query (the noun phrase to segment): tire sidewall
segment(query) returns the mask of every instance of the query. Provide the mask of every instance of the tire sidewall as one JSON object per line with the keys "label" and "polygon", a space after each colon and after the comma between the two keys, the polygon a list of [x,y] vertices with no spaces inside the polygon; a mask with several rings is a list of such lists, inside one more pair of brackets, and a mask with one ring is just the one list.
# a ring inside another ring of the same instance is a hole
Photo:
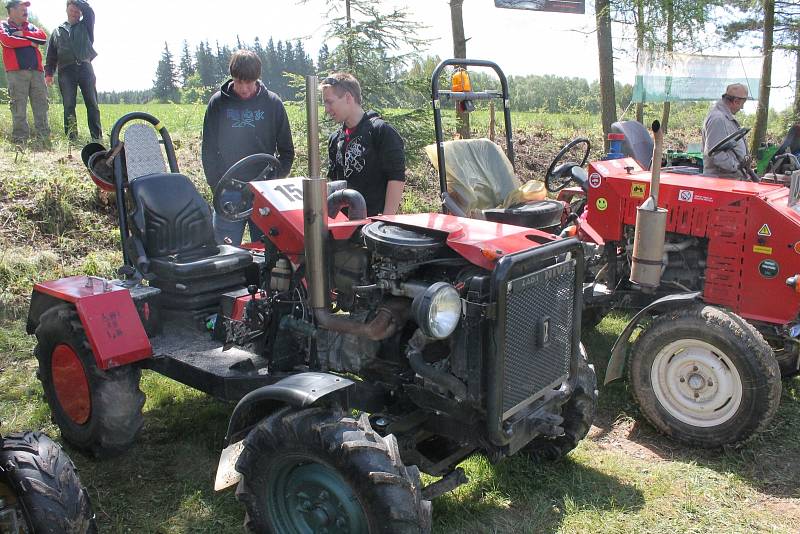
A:
{"label": "tire sidewall", "polygon": [[[630,365],[630,376],[633,388],[641,409],[652,423],[662,431],[681,441],[716,446],[739,440],[755,431],[762,421],[763,406],[769,405],[769,379],[755,356],[749,357],[747,343],[729,328],[708,319],[707,308],[698,308],[697,313],[689,315],[685,314],[663,316],[655,321],[636,341]],[[735,367],[741,381],[742,389],[739,407],[729,419],[715,426],[699,427],[678,420],[663,406],[654,393],[651,377],[651,371],[657,354],[672,342],[691,339],[702,341],[716,347],[725,354]],[[704,328],[696,327],[704,320]],[[727,311],[716,309],[729,317]],[[743,337],[750,333],[743,329]]]}

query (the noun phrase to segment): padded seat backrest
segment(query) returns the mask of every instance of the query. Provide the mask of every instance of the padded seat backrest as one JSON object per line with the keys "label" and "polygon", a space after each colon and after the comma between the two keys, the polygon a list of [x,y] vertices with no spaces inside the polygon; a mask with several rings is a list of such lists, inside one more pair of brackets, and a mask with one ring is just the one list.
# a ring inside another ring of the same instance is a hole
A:
{"label": "padded seat backrest", "polygon": [[218,253],[212,227],[211,209],[188,178],[181,174],[169,173],[158,173],[140,177],[130,182],[129,187],[134,205],[129,215],[132,231],[142,242],[145,252],[149,258],[155,258],[174,255],[187,254],[200,257]]}
{"label": "padded seat backrest", "polygon": [[611,132],[616,133],[621,133],[625,135],[625,140],[622,146],[622,153],[636,160],[643,169],[650,169],[652,160],[654,144],[650,134],[643,124],[637,121],[621,121],[612,123],[611,128]]}
{"label": "padded seat backrest", "polygon": [[[513,167],[501,147],[487,138],[479,139],[453,140],[444,143],[446,178],[449,193],[460,209],[469,216],[475,216],[482,210],[495,208],[501,205],[509,194],[518,186]],[[439,164],[435,145],[425,146],[425,151],[435,168]]]}
{"label": "padded seat backrest", "polygon": [[128,180],[132,181],[142,176],[159,173],[165,173],[167,170],[159,141],[153,126],[146,124],[138,123],[128,126],[125,130],[124,139],[127,174]]}

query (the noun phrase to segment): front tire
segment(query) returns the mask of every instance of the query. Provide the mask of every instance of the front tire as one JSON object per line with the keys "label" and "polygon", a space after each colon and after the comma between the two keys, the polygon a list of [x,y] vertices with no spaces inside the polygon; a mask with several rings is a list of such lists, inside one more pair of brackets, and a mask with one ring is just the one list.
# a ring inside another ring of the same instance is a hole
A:
{"label": "front tire", "polygon": [[237,498],[245,504],[247,511],[245,526],[249,531],[260,533],[291,534],[304,532],[357,533],[418,533],[430,531],[431,502],[422,499],[420,476],[416,466],[403,466],[394,436],[383,437],[373,431],[365,414],[358,420],[324,408],[300,409],[285,407],[264,419],[248,435],[236,468],[243,475],[237,490]]}
{"label": "front tire", "polygon": [[780,371],[769,345],[755,328],[736,314],[712,306],[695,305],[686,308],[662,314],[639,336],[633,347],[629,367],[629,377],[634,396],[646,418],[661,432],[686,445],[710,448],[742,442],[765,427],[776,413],[781,393]]}
{"label": "front tire", "polygon": [[0,476],[0,485],[6,483],[16,501],[16,507],[21,510],[28,532],[47,534],[87,534],[96,532],[94,516],[87,491],[81,486],[74,465],[61,448],[47,436],[38,432],[24,432],[5,436],[0,447],[0,465],[3,472]]}
{"label": "front tire", "polygon": [[37,345],[34,351],[39,363],[38,377],[42,384],[47,402],[50,407],[53,420],[60,428],[63,438],[72,445],[97,457],[107,457],[116,455],[128,449],[135,440],[143,425],[142,408],[146,398],[139,388],[141,370],[128,365],[105,370],[99,369],[76,311],[69,305],[59,305],[50,309],[41,316],[40,323],[36,330]]}
{"label": "front tire", "polygon": [[584,347],[580,343],[580,355],[574,389],[568,401],[562,406],[561,415],[564,419],[563,425],[564,435],[554,438],[544,436],[535,438],[519,452],[537,461],[553,461],[561,458],[577,447],[578,443],[588,434],[596,414],[598,394],[596,377],[593,366],[588,363]]}

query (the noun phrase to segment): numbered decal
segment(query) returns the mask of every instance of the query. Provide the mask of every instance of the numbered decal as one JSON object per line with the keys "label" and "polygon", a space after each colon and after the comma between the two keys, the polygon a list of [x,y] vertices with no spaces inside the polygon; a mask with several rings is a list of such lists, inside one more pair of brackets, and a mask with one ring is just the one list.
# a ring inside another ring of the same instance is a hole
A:
{"label": "numbered decal", "polygon": [[302,178],[285,178],[285,179],[271,180],[263,183],[265,184],[259,189],[266,199],[279,211],[289,211],[303,209]]}

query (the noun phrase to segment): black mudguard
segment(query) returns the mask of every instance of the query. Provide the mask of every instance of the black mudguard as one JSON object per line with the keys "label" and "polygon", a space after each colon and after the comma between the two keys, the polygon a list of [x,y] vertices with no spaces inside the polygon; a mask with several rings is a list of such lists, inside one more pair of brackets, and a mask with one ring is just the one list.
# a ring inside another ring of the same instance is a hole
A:
{"label": "black mudguard", "polygon": [[290,376],[270,385],[259,388],[250,392],[239,401],[231,416],[225,441],[225,447],[241,438],[240,434],[254,423],[251,418],[254,408],[259,415],[259,420],[279,407],[287,405],[301,408],[313,405],[321,399],[340,392],[353,385],[353,381],[338,375],[316,372],[305,372]]}
{"label": "black mudguard", "polygon": [[636,329],[646,317],[652,317],[684,305],[688,302],[700,299],[701,292],[691,292],[668,295],[653,302],[638,312],[630,321],[616,340],[612,348],[611,355],[605,375],[604,384],[608,384],[623,377],[628,351],[631,344],[630,337]]}

